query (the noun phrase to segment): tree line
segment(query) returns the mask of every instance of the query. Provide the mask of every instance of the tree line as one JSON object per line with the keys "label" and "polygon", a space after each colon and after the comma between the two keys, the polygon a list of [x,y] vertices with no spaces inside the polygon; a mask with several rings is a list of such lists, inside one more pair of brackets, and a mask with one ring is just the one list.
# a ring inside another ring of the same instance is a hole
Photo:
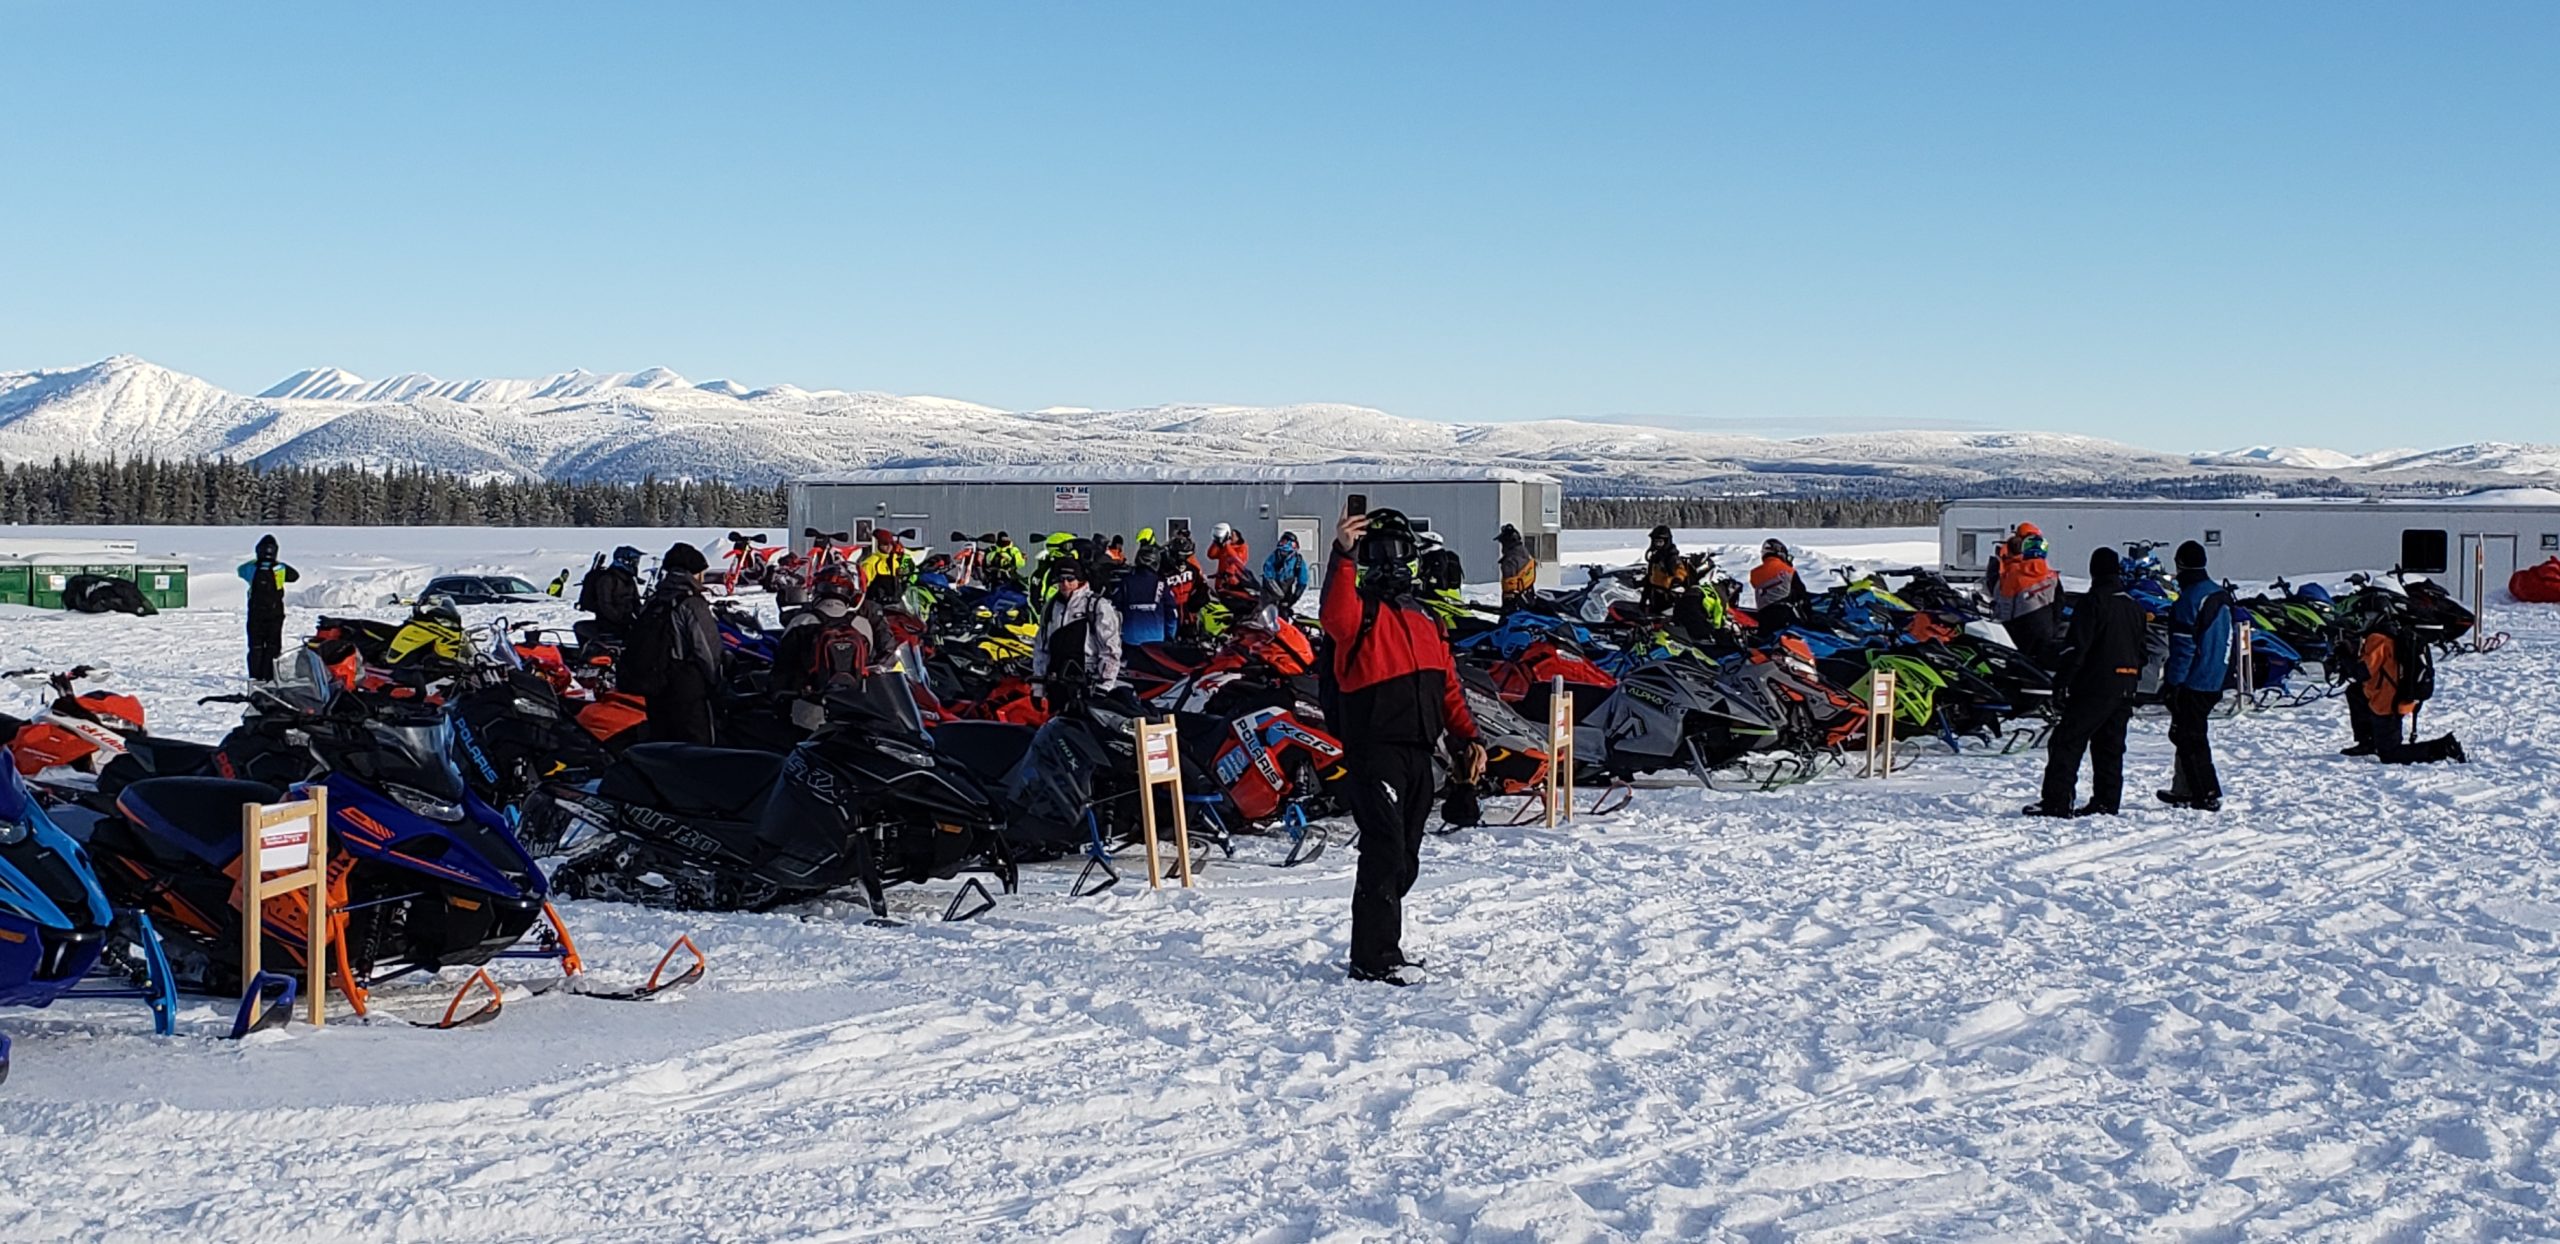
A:
{"label": "tree line", "polygon": [[712,480],[613,482],[471,477],[419,467],[261,466],[222,459],[181,461],[147,458],[95,461],[75,456],[42,465],[22,463],[0,470],[0,524],[479,526],[775,526],[783,520],[787,496],[784,485],[748,486]]}

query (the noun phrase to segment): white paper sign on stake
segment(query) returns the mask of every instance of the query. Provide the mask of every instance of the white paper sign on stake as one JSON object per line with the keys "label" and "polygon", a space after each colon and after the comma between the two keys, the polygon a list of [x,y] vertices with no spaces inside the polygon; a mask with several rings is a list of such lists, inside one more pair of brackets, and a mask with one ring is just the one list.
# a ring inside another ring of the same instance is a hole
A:
{"label": "white paper sign on stake", "polygon": [[310,860],[310,823],[301,819],[262,827],[260,831],[260,860],[262,871],[269,873],[290,871],[307,866]]}

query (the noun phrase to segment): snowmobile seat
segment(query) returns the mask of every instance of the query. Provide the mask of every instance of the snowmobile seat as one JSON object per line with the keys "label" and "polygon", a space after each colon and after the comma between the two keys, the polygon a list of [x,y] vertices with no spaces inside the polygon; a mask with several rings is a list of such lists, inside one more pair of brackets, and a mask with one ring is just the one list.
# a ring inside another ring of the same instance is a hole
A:
{"label": "snowmobile seat", "polygon": [[773,752],[712,747],[681,743],[644,743],[631,746],[599,783],[598,793],[607,799],[666,812],[733,821],[751,820],[777,782],[785,756]]}
{"label": "snowmobile seat", "polygon": [[1028,751],[1037,730],[1032,726],[1000,721],[959,720],[943,724],[932,731],[935,755],[954,763],[983,782],[1000,783]]}
{"label": "snowmobile seat", "polygon": [[98,775],[98,790],[112,797],[133,783],[157,777],[206,775],[211,769],[219,749],[213,745],[136,734],[125,739],[127,751],[108,762]]}
{"label": "snowmobile seat", "polygon": [[173,847],[219,869],[237,859],[242,843],[242,805],[250,803],[275,803],[281,796],[276,788],[263,783],[212,777],[167,777],[135,781],[117,797],[116,806],[144,839],[158,846]]}

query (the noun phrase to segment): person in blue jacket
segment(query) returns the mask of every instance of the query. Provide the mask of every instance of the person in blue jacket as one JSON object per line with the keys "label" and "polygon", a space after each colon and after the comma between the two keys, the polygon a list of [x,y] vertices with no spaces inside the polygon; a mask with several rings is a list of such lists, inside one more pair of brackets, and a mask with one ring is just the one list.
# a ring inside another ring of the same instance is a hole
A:
{"label": "person in blue jacket", "polygon": [[1264,565],[1262,575],[1267,588],[1272,592],[1282,610],[1293,609],[1306,590],[1309,580],[1306,564],[1295,532],[1283,532]]}
{"label": "person in blue jacket", "polygon": [[2232,658],[2234,623],[2230,594],[2207,573],[2205,547],[2191,539],[2180,546],[2175,555],[2179,596],[2168,618],[2170,647],[2162,687],[2171,716],[2169,737],[2176,754],[2171,787],[2156,793],[2164,803],[2211,812],[2220,810],[2221,790],[2209,738],[2208,721],[2224,690]]}
{"label": "person in blue jacket", "polygon": [[1150,543],[1141,544],[1134,563],[1118,577],[1108,596],[1120,615],[1119,640],[1124,650],[1146,644],[1167,642],[1172,636],[1176,625],[1177,612],[1160,570],[1161,553]]}

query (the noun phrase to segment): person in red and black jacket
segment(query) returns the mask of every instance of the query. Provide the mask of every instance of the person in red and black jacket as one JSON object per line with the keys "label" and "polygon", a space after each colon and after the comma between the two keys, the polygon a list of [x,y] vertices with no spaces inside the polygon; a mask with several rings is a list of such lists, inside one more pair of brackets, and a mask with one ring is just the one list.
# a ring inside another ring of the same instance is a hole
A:
{"label": "person in red and black jacket", "polygon": [[1337,698],[1328,720],[1346,746],[1347,801],[1359,830],[1360,857],[1353,892],[1349,975],[1356,980],[1414,984],[1406,969],[1422,966],[1403,953],[1401,902],[1417,880],[1426,821],[1439,784],[1431,751],[1446,743],[1468,781],[1481,773],[1485,755],[1457,678],[1451,651],[1435,620],[1411,594],[1416,539],[1408,521],[1397,511],[1381,509],[1341,519],[1324,581],[1321,620],[1330,644],[1329,667]]}

